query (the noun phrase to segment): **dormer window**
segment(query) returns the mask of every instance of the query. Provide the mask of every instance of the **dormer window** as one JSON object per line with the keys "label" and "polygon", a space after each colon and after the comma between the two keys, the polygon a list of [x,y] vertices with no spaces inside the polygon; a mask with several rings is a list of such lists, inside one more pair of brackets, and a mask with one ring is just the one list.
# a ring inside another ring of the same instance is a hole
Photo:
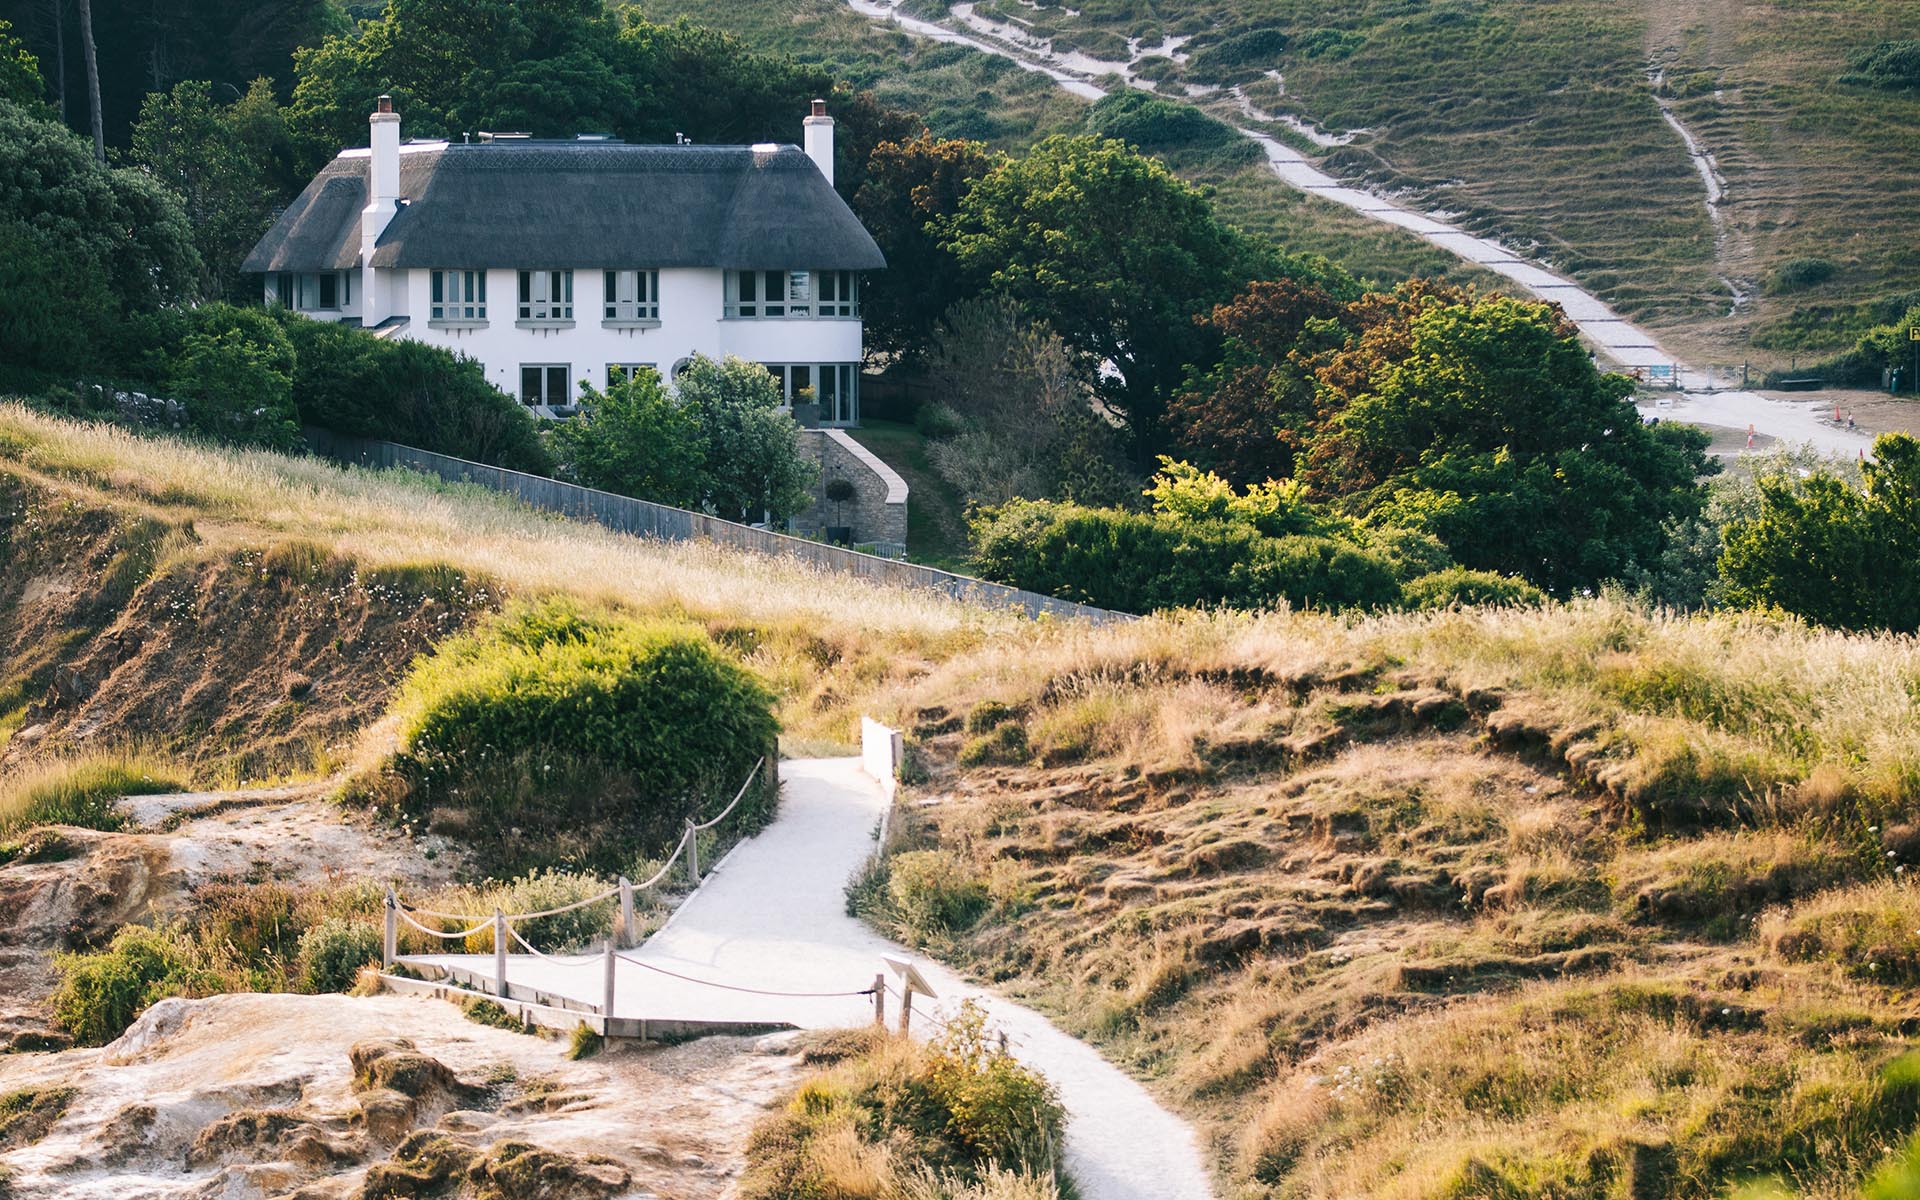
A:
{"label": "dormer window", "polygon": [[573,272],[569,270],[523,270],[518,273],[518,320],[525,322],[571,322],[573,318]]}
{"label": "dormer window", "polygon": [[604,272],[604,319],[607,323],[620,324],[658,321],[659,315],[658,270],[610,270]]}

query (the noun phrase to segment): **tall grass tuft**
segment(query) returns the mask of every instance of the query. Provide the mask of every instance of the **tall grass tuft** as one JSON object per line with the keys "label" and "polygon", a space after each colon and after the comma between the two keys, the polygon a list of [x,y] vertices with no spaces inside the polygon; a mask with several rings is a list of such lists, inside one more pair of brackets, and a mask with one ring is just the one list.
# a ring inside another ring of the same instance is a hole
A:
{"label": "tall grass tuft", "polygon": [[0,781],[0,835],[9,835],[34,826],[61,824],[100,830],[117,830],[125,823],[116,803],[129,796],[182,791],[187,785],[184,775],[169,761],[136,751],[119,750],[53,760],[27,768],[24,773]]}

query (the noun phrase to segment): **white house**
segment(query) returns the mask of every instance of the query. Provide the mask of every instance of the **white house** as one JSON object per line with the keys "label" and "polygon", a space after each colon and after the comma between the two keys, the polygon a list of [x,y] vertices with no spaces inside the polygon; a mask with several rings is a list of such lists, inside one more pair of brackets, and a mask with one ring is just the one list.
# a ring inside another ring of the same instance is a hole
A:
{"label": "white house", "polygon": [[833,188],[833,122],[817,99],[804,123],[804,146],[631,145],[597,135],[562,141],[483,133],[478,142],[400,142],[400,119],[384,96],[371,117],[370,149],[345,149],[302,191],[248,256],[242,269],[264,275],[264,298],[314,317],[357,324],[384,337],[407,337],[475,357],[495,384],[547,416],[569,409],[584,382],[601,388],[622,372],[644,364],[670,380],[691,355],[738,356],[765,364],[782,380],[789,402],[807,388],[826,426],[858,423],[861,355],[860,273],[885,267],[880,249]]}

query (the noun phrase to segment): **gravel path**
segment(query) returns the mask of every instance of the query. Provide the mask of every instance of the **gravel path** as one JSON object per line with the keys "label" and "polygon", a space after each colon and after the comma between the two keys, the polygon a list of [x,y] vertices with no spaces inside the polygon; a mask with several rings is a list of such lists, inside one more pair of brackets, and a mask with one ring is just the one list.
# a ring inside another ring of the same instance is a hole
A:
{"label": "gravel path", "polygon": [[[1750,424],[1757,434],[1786,442],[1812,442],[1824,452],[1852,457],[1871,448],[1869,436],[1825,426],[1790,403],[1769,400],[1752,392],[1713,391],[1720,382],[1702,370],[1681,362],[1648,331],[1632,323],[1579,284],[1521,256],[1492,239],[1478,237],[1442,219],[1406,207],[1326,174],[1300,151],[1262,132],[1242,127],[1238,131],[1261,146],[1273,175],[1292,187],[1346,207],[1376,221],[1404,229],[1465,260],[1500,275],[1539,298],[1558,302],[1601,356],[1615,368],[1656,380],[1676,378],[1681,395],[1672,407],[1649,413],[1687,422],[1745,430]],[[872,19],[889,22],[916,36],[968,47],[1013,61],[1025,69],[1047,76],[1070,93],[1096,100],[1107,94],[1090,72],[1031,57],[1026,49],[993,37],[972,35],[902,13],[899,0],[846,0],[851,9]],[[1124,74],[1125,63],[1102,64]]]}
{"label": "gravel path", "polygon": [[[872,1019],[871,1001],[865,996],[772,997],[705,986],[661,973],[783,992],[847,992],[867,988],[887,957],[911,961],[938,993],[937,1001],[915,998],[915,1026],[923,1031],[954,1014],[963,999],[974,999],[988,1012],[990,1027],[1007,1031],[1015,1055],[1053,1080],[1069,1113],[1064,1159],[1084,1200],[1207,1200],[1213,1193],[1193,1128],[1160,1106],[1139,1083],[1033,1011],[997,996],[873,933],[844,911],[844,882],[873,849],[873,832],[886,803],[876,782],[861,772],[857,758],[784,762],[782,814],[765,832],[741,844],[636,956],[648,966],[622,961],[615,987],[618,1016],[788,1022],[810,1028],[847,1026]],[[597,1004],[603,992],[603,964],[597,959],[574,966],[516,956],[508,964],[510,981]],[[437,956],[411,960],[491,973],[491,957]]]}

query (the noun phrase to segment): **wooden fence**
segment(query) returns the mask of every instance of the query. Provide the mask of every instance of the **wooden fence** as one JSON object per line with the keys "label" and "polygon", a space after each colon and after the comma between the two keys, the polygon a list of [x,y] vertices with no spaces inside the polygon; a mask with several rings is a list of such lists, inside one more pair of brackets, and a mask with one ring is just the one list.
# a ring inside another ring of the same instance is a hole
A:
{"label": "wooden fence", "polygon": [[866,578],[885,585],[935,591],[978,606],[1018,608],[1031,618],[1044,616],[1100,622],[1130,620],[1130,616],[966,576],[735,523],[712,516],[392,443],[309,428],[304,435],[315,453],[345,464],[376,468],[404,468],[435,476],[447,482],[470,483],[514,496],[533,507],[600,524],[615,531],[666,540],[708,540],[767,555],[799,559],[828,570]]}

